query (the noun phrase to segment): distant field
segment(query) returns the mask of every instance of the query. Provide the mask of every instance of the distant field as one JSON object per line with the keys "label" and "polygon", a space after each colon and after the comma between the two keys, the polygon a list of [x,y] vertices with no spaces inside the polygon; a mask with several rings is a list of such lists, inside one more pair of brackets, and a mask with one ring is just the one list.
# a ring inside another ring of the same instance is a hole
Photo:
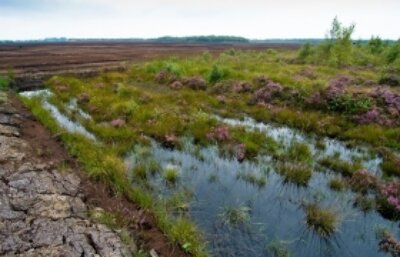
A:
{"label": "distant field", "polygon": [[169,55],[185,56],[189,54],[197,54],[206,51],[213,53],[220,53],[227,49],[233,48],[243,50],[261,50],[271,48],[298,48],[300,45],[292,44],[160,44],[124,43],[65,43],[63,44],[46,44],[0,45],[0,72],[3,72],[9,68],[12,68],[18,74],[26,72],[48,72],[72,69],[77,70],[83,68],[87,69],[118,65],[122,62],[127,61],[136,61]]}

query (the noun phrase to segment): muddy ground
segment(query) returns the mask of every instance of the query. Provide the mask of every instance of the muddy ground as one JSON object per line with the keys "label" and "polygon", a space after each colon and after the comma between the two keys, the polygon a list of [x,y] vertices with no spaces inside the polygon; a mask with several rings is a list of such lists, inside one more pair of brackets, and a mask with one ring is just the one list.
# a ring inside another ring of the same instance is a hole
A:
{"label": "muddy ground", "polygon": [[186,56],[200,53],[207,51],[213,54],[217,54],[228,49],[233,48],[243,50],[263,50],[271,48],[297,48],[299,45],[289,44],[286,45],[282,44],[170,44],[130,43],[66,43],[62,44],[26,44],[0,45],[0,74],[4,74],[11,69],[15,73],[18,88],[23,90],[38,87],[40,87],[43,80],[55,74],[74,74],[84,76],[92,75],[100,71],[124,69],[127,63],[132,63],[156,57],[173,55],[178,56]]}

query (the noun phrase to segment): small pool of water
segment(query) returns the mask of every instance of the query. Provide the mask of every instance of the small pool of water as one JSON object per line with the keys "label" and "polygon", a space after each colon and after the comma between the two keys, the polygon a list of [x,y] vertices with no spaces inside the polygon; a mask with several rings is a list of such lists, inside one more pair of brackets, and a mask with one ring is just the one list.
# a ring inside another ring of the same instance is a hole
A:
{"label": "small pool of water", "polygon": [[[92,140],[96,142],[96,137],[91,133],[83,126],[78,122],[74,121],[67,116],[60,112],[60,110],[54,105],[49,102],[48,98],[52,96],[51,90],[43,89],[45,90],[28,91],[19,93],[21,96],[29,98],[38,97],[40,98],[43,104],[43,108],[47,110],[60,126],[69,132],[75,133],[79,133]],[[91,119],[90,115],[81,110],[77,105],[76,101],[73,100],[66,106],[69,111],[76,111],[82,118],[87,119]]]}
{"label": "small pool of water", "polygon": [[[341,160],[350,162],[356,159],[361,159],[364,167],[369,171],[376,174],[380,174],[380,165],[382,162],[382,157],[371,155],[366,147],[359,147],[355,148],[347,147],[345,143],[338,140],[327,138],[319,138],[315,136],[307,135],[298,130],[289,128],[289,127],[266,124],[261,122],[257,122],[253,119],[249,117],[246,117],[242,120],[233,119],[214,116],[218,120],[232,126],[242,126],[251,131],[260,131],[271,137],[285,147],[286,149],[290,147],[293,142],[298,142],[306,144],[310,148],[315,160],[325,157],[336,156]],[[321,144],[321,142],[324,146],[323,150],[316,145]]]}
{"label": "small pool of water", "polygon": [[[338,192],[332,191],[328,186],[329,180],[339,175],[329,172],[314,172],[307,187],[300,187],[284,182],[283,178],[275,172],[272,159],[267,156],[261,157],[254,161],[239,162],[235,159],[220,158],[217,147],[200,148],[187,139],[182,150],[165,149],[154,141],[149,149],[137,149],[126,159],[130,166],[156,159],[163,171],[172,167],[178,172],[178,181],[172,185],[165,180],[163,172],[152,176],[147,180],[155,197],[168,201],[169,197],[178,194],[189,195],[187,214],[204,233],[213,256],[223,257],[276,256],[276,251],[289,254],[284,256],[308,257],[317,256],[347,257],[360,256],[388,256],[379,251],[377,233],[384,228],[399,236],[399,223],[386,220],[376,211],[364,212],[355,207],[355,194],[350,191]],[[332,209],[338,220],[337,230],[331,237],[323,238],[307,226],[304,207],[308,204],[316,204],[321,207]],[[266,177],[266,184],[262,186],[248,182],[237,175],[243,173]],[[229,222],[228,210],[242,210],[247,217],[242,223],[236,224]],[[344,150],[350,154],[358,155],[360,151],[338,146],[339,142],[332,142],[332,148]],[[378,167],[376,159],[368,168]],[[135,177],[131,176],[133,183],[135,185]],[[183,214],[177,210],[178,216]],[[302,140],[298,136],[295,140]],[[323,154],[330,154],[330,150]]]}

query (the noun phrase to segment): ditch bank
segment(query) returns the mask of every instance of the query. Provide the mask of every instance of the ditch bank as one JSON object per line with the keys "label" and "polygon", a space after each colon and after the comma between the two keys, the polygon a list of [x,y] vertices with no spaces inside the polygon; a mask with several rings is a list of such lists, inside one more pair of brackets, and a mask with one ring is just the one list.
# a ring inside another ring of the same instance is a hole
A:
{"label": "ditch bank", "polygon": [[155,225],[152,215],[141,209],[120,195],[116,195],[114,191],[103,183],[90,178],[79,169],[79,165],[69,155],[57,139],[57,135],[53,135],[38,122],[13,94],[0,92],[0,234],[0,256],[134,256],[139,253],[149,252],[151,256],[189,256],[179,246],[169,241]]}

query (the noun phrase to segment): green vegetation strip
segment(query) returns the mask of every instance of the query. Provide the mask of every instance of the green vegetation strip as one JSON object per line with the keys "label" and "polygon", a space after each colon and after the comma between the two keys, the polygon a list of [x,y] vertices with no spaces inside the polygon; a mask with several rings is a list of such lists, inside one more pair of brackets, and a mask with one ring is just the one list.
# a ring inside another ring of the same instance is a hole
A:
{"label": "green vegetation strip", "polygon": [[126,175],[126,169],[123,160],[116,153],[114,149],[105,147],[99,144],[94,144],[92,141],[81,135],[76,133],[69,133],[60,127],[51,116],[48,111],[43,108],[40,99],[36,98],[29,99],[22,97],[20,98],[24,103],[41,122],[54,134],[58,135],[70,154],[76,158],[82,166],[83,170],[87,172],[90,176],[106,183],[113,188],[116,192],[125,196],[143,208],[149,210],[154,214],[157,225],[170,239],[182,245],[191,246],[184,248],[195,256],[207,256],[204,242],[199,231],[193,223],[183,217],[173,218],[169,216],[167,210],[147,193],[139,188],[132,187]]}

